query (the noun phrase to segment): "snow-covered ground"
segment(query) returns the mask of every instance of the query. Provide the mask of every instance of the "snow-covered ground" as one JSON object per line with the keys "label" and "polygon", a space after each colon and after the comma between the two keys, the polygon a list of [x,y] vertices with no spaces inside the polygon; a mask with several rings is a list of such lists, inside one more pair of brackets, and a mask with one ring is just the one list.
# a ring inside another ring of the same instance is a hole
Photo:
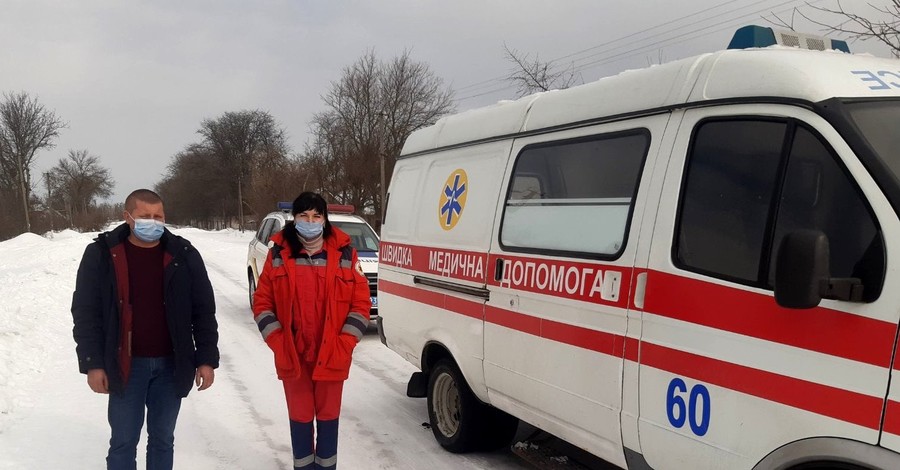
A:
{"label": "snow-covered ground", "polygon": [[[0,469],[102,469],[107,446],[106,397],[92,393],[76,367],[70,305],[77,267],[86,244],[96,235],[66,231],[43,237],[29,233],[0,243]],[[281,385],[275,376],[270,352],[261,339],[248,308],[245,268],[247,246],[252,234],[231,231],[209,232],[193,229],[181,229],[174,231],[190,240],[203,255],[216,293],[222,359],[213,387],[203,392],[194,391],[184,400],[176,433],[175,468],[190,469],[289,469],[291,460],[287,416]],[[529,468],[509,452],[456,455],[441,450],[424,424],[428,420],[424,400],[405,397],[406,382],[414,368],[380,343],[376,334],[368,334],[355,351],[353,368],[345,388],[340,430],[339,461],[342,469],[519,469]],[[143,449],[139,447],[139,468],[143,468]]]}

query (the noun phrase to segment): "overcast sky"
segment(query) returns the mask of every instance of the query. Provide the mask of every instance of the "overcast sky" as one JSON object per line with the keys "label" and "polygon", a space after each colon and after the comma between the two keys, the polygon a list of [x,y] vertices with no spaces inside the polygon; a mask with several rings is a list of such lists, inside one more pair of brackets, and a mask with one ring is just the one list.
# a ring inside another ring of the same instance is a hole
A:
{"label": "overcast sky", "polygon": [[[410,48],[413,59],[424,62],[455,91],[459,111],[515,97],[515,89],[500,79],[511,69],[503,56],[503,45],[575,68],[585,82],[631,69],[725,48],[735,28],[748,24],[770,25],[760,17],[774,11],[789,17],[791,7],[805,5],[803,0],[454,0],[188,1],[0,0],[0,92],[27,91],[68,122],[54,149],[39,153],[34,174],[39,195],[44,193],[40,172],[53,166],[72,149],[86,149],[98,156],[117,182],[112,202],[119,202],[133,189],[152,186],[160,180],[173,155],[200,137],[195,133],[201,121],[231,110],[258,109],[270,111],[287,131],[294,152],[303,148],[312,114],[323,109],[321,97],[346,67],[371,48],[380,59],[389,59]],[[888,57],[887,48],[859,42],[850,49]],[[844,5],[865,11],[864,1],[844,1]],[[817,0],[815,4],[831,7],[833,0]],[[871,0],[878,6],[890,0]]]}

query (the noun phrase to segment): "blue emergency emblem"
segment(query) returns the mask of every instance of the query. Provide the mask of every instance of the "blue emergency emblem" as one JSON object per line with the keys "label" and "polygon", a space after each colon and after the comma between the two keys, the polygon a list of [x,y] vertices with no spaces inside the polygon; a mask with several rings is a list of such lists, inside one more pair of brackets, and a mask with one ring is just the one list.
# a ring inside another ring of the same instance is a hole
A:
{"label": "blue emergency emblem", "polygon": [[452,230],[458,222],[465,207],[468,191],[467,173],[462,169],[456,169],[451,173],[442,189],[439,202],[439,222],[441,227],[445,230]]}

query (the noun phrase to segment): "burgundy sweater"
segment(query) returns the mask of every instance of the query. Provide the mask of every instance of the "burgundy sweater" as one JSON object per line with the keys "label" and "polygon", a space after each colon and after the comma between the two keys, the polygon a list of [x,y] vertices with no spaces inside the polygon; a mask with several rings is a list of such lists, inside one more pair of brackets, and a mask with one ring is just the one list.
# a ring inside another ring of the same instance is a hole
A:
{"label": "burgundy sweater", "polygon": [[132,355],[140,357],[161,357],[173,355],[173,346],[164,309],[164,250],[161,244],[151,248],[144,248],[133,245],[130,241],[126,241],[125,248],[127,260],[130,297],[133,314]]}

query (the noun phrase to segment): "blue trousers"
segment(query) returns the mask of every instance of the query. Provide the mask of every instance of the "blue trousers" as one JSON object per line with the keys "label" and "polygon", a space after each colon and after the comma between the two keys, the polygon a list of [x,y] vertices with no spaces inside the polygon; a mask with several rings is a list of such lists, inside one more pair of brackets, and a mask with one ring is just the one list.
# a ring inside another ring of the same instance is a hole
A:
{"label": "blue trousers", "polygon": [[[294,470],[335,470],[337,466],[337,451],[339,418],[327,420],[316,420],[316,431],[312,422],[299,422],[291,420],[290,427],[294,460]],[[313,444],[314,433],[316,441],[316,445]]]}
{"label": "blue trousers", "polygon": [[124,393],[109,395],[108,418],[111,429],[110,446],[107,461],[107,470],[136,470],[136,451],[140,438],[146,410],[148,439],[147,446],[147,470],[169,470],[173,469],[174,432],[181,402],[175,390],[174,373],[174,361],[170,358],[153,358],[133,357],[130,373]]}

